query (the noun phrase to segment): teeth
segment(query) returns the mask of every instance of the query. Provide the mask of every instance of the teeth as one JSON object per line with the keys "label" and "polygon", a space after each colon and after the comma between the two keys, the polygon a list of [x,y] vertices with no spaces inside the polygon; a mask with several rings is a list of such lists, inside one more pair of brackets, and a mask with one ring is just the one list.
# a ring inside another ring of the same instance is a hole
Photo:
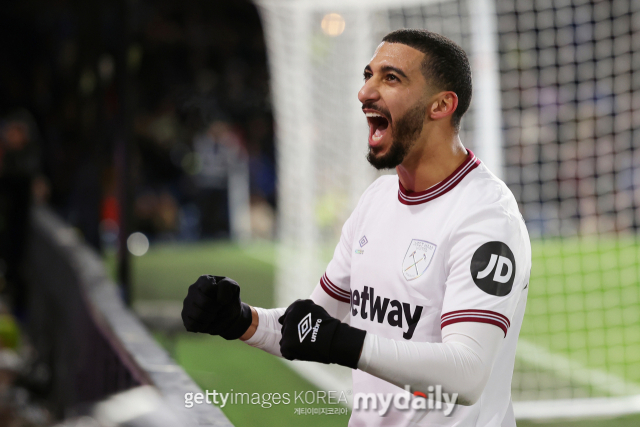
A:
{"label": "teeth", "polygon": [[369,112],[364,114],[366,115],[364,116],[369,117],[383,117],[383,116],[377,113]]}
{"label": "teeth", "polygon": [[372,139],[375,141],[379,141],[382,137],[383,135],[376,136],[375,133],[373,136],[372,134]]}

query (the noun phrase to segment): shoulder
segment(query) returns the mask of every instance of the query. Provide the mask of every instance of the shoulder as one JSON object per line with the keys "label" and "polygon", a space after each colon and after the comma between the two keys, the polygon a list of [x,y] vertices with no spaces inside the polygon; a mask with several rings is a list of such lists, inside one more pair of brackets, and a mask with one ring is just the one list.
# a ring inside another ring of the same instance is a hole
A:
{"label": "shoulder", "polygon": [[398,176],[395,174],[390,174],[386,175],[383,175],[377,178],[369,187],[366,191],[373,190],[387,190],[391,188],[397,191],[398,187]]}
{"label": "shoulder", "polygon": [[504,242],[511,246],[523,248],[523,254],[528,253],[529,238],[525,223],[518,206],[516,199],[505,183],[498,178],[483,164],[470,173],[463,187],[459,193],[459,197],[451,215],[455,218],[452,224],[450,237],[452,245],[468,238],[486,241],[499,241]]}
{"label": "shoulder", "polygon": [[366,190],[361,195],[350,217],[349,222],[353,223],[359,221],[363,213],[376,208],[376,205],[383,203],[393,192],[397,193],[398,183],[397,185],[398,179],[396,175],[385,175],[378,178],[368,186]]}
{"label": "shoulder", "polygon": [[486,215],[507,220],[516,220],[516,222],[521,222],[522,218],[515,198],[513,194],[504,182],[494,175],[482,162],[480,166],[470,173],[461,190],[457,208],[460,213],[464,213],[463,217],[481,219]]}
{"label": "shoulder", "polygon": [[361,197],[361,201],[366,200],[373,200],[377,199],[380,195],[385,194],[389,194],[396,195],[398,190],[398,179],[397,175],[385,175],[381,176],[374,181],[364,192]]}
{"label": "shoulder", "polygon": [[459,198],[452,213],[454,220],[451,225],[448,242],[449,260],[453,262],[460,262],[468,266],[467,261],[486,267],[494,255],[508,258],[514,264],[520,266],[517,270],[520,280],[524,278],[530,269],[531,261],[531,250],[528,232],[514,196],[505,184],[485,167],[481,165],[469,174],[465,183],[458,193]]}

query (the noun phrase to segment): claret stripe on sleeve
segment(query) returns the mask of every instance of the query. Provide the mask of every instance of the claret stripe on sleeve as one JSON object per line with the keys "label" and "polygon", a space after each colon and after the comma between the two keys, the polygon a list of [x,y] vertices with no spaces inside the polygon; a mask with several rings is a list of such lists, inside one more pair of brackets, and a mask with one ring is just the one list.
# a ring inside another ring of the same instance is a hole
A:
{"label": "claret stripe on sleeve", "polygon": [[480,164],[480,160],[475,156],[471,150],[467,150],[468,154],[467,158],[464,163],[457,168],[451,175],[439,183],[424,191],[418,192],[407,191],[399,180],[398,200],[405,205],[415,205],[425,203],[447,193],[452,189],[470,172]]}
{"label": "claret stripe on sleeve", "polygon": [[460,310],[447,313],[441,316],[441,329],[448,325],[460,322],[475,322],[492,324],[501,328],[506,336],[510,323],[508,318],[501,314],[492,311],[484,310],[468,310]]}
{"label": "claret stripe on sleeve", "polygon": [[325,273],[321,278],[320,283],[325,292],[332,297],[339,301],[349,303],[350,301],[350,292],[344,290],[340,288],[334,284],[330,281]]}

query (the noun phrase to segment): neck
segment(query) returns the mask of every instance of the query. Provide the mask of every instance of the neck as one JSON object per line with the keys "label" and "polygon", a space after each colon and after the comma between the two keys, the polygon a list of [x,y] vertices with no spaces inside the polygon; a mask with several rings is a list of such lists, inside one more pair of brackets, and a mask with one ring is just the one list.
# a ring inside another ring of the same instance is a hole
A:
{"label": "neck", "polygon": [[403,162],[396,169],[400,181],[405,189],[416,192],[424,191],[448,177],[464,162],[467,156],[467,152],[460,140],[458,134],[449,128],[443,129],[439,127],[431,130],[425,128]]}

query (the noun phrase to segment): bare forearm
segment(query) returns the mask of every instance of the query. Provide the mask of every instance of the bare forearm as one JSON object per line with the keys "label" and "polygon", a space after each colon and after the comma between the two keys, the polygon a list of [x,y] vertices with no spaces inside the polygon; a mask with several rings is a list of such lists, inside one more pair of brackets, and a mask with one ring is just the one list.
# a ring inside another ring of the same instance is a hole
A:
{"label": "bare forearm", "polygon": [[[266,309],[251,307],[252,313],[252,322],[249,328],[240,338],[244,342],[253,347],[259,348],[277,356],[281,356],[280,350],[281,326],[278,321],[278,318],[283,315],[286,308]],[[311,299],[319,305],[323,306],[331,315],[339,319],[343,319],[348,316],[349,310],[349,304],[339,302],[328,295],[318,284],[311,295]]]}
{"label": "bare forearm", "polygon": [[243,341],[247,341],[248,340],[254,335],[257,329],[259,322],[259,316],[257,310],[253,307],[251,307],[252,315],[252,322],[250,326],[247,330],[239,339]]}
{"label": "bare forearm", "polygon": [[269,353],[281,357],[279,344],[281,337],[280,325],[277,319],[284,314],[285,308],[267,309],[252,307],[253,317],[254,321],[247,332],[241,338],[244,342],[253,347],[261,349]]}

